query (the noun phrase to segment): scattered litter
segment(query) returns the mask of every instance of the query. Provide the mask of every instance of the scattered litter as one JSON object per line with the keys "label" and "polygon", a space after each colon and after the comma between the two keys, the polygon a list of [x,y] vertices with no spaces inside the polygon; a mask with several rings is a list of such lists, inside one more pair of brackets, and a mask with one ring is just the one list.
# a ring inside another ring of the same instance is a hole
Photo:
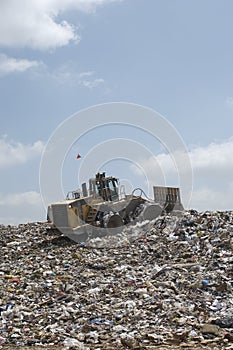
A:
{"label": "scattered litter", "polygon": [[206,212],[200,213],[193,210],[184,212],[178,217],[169,215],[124,228],[122,232],[114,236],[93,238],[83,243],[75,244],[55,231],[50,231],[47,223],[35,223],[20,225],[16,227],[0,225],[1,258],[0,273],[0,348],[7,346],[42,346],[46,347],[59,345],[66,349],[150,349],[168,347],[173,348],[177,346],[191,348],[202,346],[218,349],[232,349],[233,331],[233,212]]}

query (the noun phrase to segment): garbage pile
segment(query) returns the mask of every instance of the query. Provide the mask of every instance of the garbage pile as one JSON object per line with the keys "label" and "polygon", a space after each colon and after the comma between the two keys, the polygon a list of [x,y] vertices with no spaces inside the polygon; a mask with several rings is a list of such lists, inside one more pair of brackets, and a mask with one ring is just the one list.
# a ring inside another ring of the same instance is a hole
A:
{"label": "garbage pile", "polygon": [[0,347],[15,346],[50,346],[60,345],[66,349],[155,349],[183,347],[192,349],[196,346],[215,349],[233,349],[233,212],[197,212],[192,210],[184,212],[180,217],[172,216],[160,217],[153,221],[143,222],[131,227],[126,227],[122,233],[115,236],[89,239],[89,241],[76,244],[48,229],[48,224],[44,223],[23,224],[16,227],[10,226],[0,226],[0,247]]}

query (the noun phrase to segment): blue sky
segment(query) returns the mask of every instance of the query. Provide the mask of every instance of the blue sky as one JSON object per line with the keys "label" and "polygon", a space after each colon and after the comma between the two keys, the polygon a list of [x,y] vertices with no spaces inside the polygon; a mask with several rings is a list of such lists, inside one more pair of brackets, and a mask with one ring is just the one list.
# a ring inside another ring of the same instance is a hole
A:
{"label": "blue sky", "polygon": [[[39,167],[41,154],[47,141],[57,126],[77,111],[98,104],[116,101],[130,102],[146,106],[157,111],[172,123],[183,139],[188,149],[193,168],[194,188],[191,206],[200,210],[211,209],[232,209],[233,181],[233,165],[231,156],[233,149],[233,46],[232,42],[233,26],[232,18],[233,4],[231,0],[208,0],[202,1],[168,0],[34,0],[3,0],[0,4],[0,109],[0,163],[1,175],[0,198],[0,222],[5,224],[45,219],[45,212],[41,203],[39,185]],[[120,128],[108,131],[109,135],[126,137],[149,144],[167,172],[172,171],[165,160],[166,156],[160,144],[154,144],[148,135]],[[78,146],[83,158],[92,146],[106,139],[103,130],[88,137]],[[79,166],[71,156],[64,162],[68,165],[65,174]],[[74,179],[65,175],[65,189],[74,185]],[[149,169],[151,161],[145,160],[144,166]],[[115,175],[126,177],[126,171]],[[128,177],[133,177],[131,168]],[[121,168],[113,165],[111,169]]]}

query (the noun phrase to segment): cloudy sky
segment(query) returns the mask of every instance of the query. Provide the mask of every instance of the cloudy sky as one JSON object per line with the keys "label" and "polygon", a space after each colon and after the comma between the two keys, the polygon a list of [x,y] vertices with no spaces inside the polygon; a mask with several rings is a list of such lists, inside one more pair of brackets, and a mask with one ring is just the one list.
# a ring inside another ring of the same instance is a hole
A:
{"label": "cloudy sky", "polygon": [[[227,0],[90,0],[1,0],[0,5],[0,161],[1,176],[0,197],[0,223],[6,224],[44,220],[46,215],[41,199],[39,181],[39,168],[42,152],[49,138],[59,124],[78,111],[98,104],[123,101],[145,106],[158,112],[170,122],[179,134],[187,147],[193,170],[193,192],[190,207],[200,210],[232,209],[233,187],[233,47],[232,39],[233,31],[232,15],[233,11],[233,1]],[[83,160],[90,149],[116,135],[142,143],[147,143],[163,172],[172,178],[173,170],[167,153],[159,144],[155,146],[149,136],[144,134],[139,135],[134,129],[120,127],[113,129],[100,129],[75,144],[74,153],[70,152],[64,162],[67,166],[64,171],[66,181],[65,188],[72,188],[74,180],[65,174],[78,168],[75,152],[81,153]],[[130,182],[135,174],[127,162],[109,166],[109,171],[119,171],[116,175]],[[156,171],[149,156],[143,162],[144,169],[151,174]]]}

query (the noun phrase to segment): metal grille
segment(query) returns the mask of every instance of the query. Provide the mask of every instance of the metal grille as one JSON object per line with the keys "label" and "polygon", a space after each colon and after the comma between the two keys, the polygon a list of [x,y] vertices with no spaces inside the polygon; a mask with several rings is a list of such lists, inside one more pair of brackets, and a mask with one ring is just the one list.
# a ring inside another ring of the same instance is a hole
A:
{"label": "metal grille", "polygon": [[183,206],[181,203],[180,192],[179,188],[169,187],[165,187],[155,186],[153,187],[154,195],[154,201],[162,206],[164,211],[168,213],[174,210],[183,210]]}

